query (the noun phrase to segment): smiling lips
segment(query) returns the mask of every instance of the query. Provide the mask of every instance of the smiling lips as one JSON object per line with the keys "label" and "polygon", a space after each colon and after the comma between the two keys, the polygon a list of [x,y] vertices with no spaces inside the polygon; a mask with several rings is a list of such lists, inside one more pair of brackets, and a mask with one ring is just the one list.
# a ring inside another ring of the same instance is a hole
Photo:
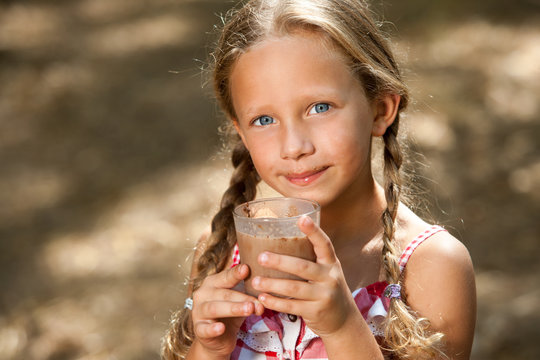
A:
{"label": "smiling lips", "polygon": [[301,173],[291,173],[286,175],[287,180],[292,183],[296,185],[302,186],[306,186],[312,183],[320,177],[329,167],[324,167],[310,171]]}

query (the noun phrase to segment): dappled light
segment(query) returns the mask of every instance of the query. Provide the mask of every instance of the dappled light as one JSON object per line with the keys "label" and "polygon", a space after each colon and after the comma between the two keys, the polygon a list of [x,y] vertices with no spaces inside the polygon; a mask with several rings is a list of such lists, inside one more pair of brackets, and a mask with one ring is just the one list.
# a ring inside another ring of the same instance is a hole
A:
{"label": "dappled light", "polygon": [[[74,1],[0,1],[0,251],[0,359],[25,360],[159,359],[160,342],[172,312],[181,306],[195,241],[207,229],[232,172],[217,131],[222,118],[212,100],[204,72],[207,49],[214,39],[213,26],[232,3],[218,0],[193,1],[78,0]],[[384,2],[385,28],[393,36],[414,101],[404,119],[404,127],[413,139],[412,150],[419,153],[416,184],[429,202],[429,214],[468,246],[477,274],[479,308],[473,359],[540,359],[540,349],[535,343],[540,335],[539,248],[540,178],[540,26],[538,1],[516,1],[510,10],[503,0],[467,2],[440,1],[429,5],[424,1]],[[261,186],[263,195],[273,194],[269,188]]]}

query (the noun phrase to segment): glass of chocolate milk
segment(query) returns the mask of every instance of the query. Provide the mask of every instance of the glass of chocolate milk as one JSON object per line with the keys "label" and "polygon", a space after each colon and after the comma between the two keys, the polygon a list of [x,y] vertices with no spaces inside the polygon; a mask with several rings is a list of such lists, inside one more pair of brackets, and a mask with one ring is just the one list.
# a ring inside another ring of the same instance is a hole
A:
{"label": "glass of chocolate milk", "polygon": [[316,259],[312,245],[306,235],[301,232],[297,225],[299,218],[304,215],[308,216],[318,225],[320,220],[320,207],[318,203],[308,200],[296,198],[270,198],[247,202],[236,207],[233,212],[241,262],[247,264],[250,268],[250,276],[244,281],[247,294],[258,296],[259,292],[254,289],[251,284],[251,279],[256,276],[269,277],[274,278],[303,280],[296,276],[279,271],[262,267],[257,260],[260,253],[267,251],[274,253],[294,256],[312,261]]}

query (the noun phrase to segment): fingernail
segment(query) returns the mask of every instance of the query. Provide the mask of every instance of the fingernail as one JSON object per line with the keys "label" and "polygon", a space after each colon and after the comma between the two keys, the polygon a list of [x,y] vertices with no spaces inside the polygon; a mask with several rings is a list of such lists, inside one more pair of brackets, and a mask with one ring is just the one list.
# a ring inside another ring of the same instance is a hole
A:
{"label": "fingernail", "polygon": [[313,222],[311,218],[307,216],[303,216],[300,221],[303,226],[307,226],[312,224]]}
{"label": "fingernail", "polygon": [[262,303],[264,303],[266,300],[266,296],[262,294],[261,293],[258,297],[258,300]]}
{"label": "fingernail", "polygon": [[267,253],[261,253],[259,257],[259,262],[261,263],[265,263],[267,262],[269,258]]}
{"label": "fingernail", "polygon": [[254,277],[252,281],[252,285],[255,287],[258,287],[259,286],[261,282],[261,278],[259,276],[255,276],[257,277]]}

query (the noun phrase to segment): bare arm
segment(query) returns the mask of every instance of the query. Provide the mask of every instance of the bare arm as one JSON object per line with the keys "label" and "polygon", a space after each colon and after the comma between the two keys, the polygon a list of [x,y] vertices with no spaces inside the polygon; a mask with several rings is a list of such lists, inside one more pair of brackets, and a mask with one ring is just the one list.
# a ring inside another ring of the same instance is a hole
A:
{"label": "bare arm", "polygon": [[476,317],[476,291],[474,273],[472,262],[468,252],[464,245],[448,233],[444,232],[436,235],[418,247],[406,267],[405,280],[405,289],[409,305],[423,317],[427,318],[431,324],[431,329],[444,334],[444,350],[448,358],[458,360],[469,359],[473,340]]}
{"label": "bare arm", "polygon": [[351,316],[341,329],[335,333],[324,337],[324,344],[329,360],[338,359],[371,359],[369,360],[384,359],[379,346],[367,324],[359,311],[353,316]]}

